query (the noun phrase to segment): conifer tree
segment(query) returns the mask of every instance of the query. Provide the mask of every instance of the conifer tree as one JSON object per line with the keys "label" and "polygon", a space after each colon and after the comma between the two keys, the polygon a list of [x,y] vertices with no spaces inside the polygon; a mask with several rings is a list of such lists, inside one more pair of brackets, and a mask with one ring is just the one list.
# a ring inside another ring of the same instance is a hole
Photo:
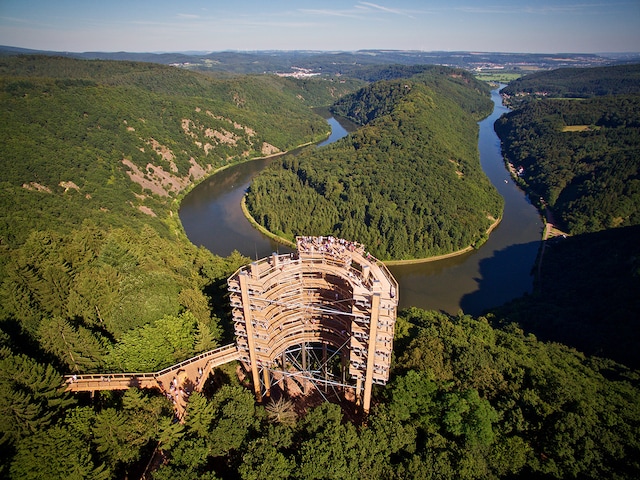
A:
{"label": "conifer tree", "polygon": [[66,366],[70,372],[85,373],[96,371],[103,362],[103,356],[106,350],[102,342],[83,326],[74,327],[70,322],[59,317],[42,320],[39,330],[40,343],[44,350],[52,354],[59,360],[61,364]]}
{"label": "conifer tree", "polygon": [[63,478],[71,480],[84,480],[90,478],[94,480],[106,480],[112,477],[111,472],[102,464],[96,465],[85,442],[68,429],[62,426],[54,426],[47,429],[40,430],[20,441],[17,445],[16,452],[10,468],[10,473],[12,478],[28,479]]}
{"label": "conifer tree", "polygon": [[74,400],[65,390],[63,379],[51,365],[42,365],[24,355],[13,355],[8,347],[3,347],[0,352],[0,442],[9,444],[50,425],[55,418],[67,407],[73,404]]}

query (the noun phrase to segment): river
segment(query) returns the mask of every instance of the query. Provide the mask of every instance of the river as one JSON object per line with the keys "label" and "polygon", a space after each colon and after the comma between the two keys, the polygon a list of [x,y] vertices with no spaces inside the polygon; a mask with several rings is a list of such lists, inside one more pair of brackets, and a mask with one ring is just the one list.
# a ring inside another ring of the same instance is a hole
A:
{"label": "river", "polygon": [[[492,114],[479,123],[479,149],[482,168],[505,200],[504,216],[500,224],[491,234],[487,242],[478,250],[440,261],[388,267],[399,282],[400,308],[412,306],[455,314],[460,310],[475,315],[531,291],[533,281],[532,272],[542,232],[542,223],[538,213],[524,194],[510,179],[502,158],[499,140],[493,129],[494,122],[507,111],[497,89],[490,93],[495,106]],[[216,174],[195,187],[182,201],[179,215],[188,238],[196,245],[201,245],[218,255],[227,256],[234,250],[252,258],[261,258],[275,251],[286,253],[292,250],[275,242],[254,229],[244,217],[240,207],[240,202],[253,177],[274,159],[260,159],[231,167]],[[333,133],[319,147],[343,137],[355,128],[351,124],[328,118]]]}

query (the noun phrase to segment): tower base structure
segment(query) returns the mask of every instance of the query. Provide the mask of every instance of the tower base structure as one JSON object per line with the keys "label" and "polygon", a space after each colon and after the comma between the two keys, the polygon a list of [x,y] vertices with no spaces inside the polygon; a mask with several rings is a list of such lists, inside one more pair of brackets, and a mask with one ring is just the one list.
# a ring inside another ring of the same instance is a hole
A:
{"label": "tower base structure", "polygon": [[398,285],[386,266],[367,253],[362,245],[333,237],[297,237],[297,252],[283,255],[273,254],[239,269],[227,280],[239,358],[251,374],[256,398],[261,401],[270,395],[273,381],[285,377],[295,378],[305,389],[312,385],[320,392],[337,388],[355,388],[355,399],[365,414],[370,410],[372,384],[385,384],[388,380],[398,300]]}

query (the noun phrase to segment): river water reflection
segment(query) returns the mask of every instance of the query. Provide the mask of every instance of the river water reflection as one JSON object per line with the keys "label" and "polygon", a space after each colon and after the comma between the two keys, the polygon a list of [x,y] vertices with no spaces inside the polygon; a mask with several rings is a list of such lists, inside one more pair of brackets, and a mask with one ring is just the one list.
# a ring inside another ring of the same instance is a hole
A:
{"label": "river water reflection", "polygon": [[[502,159],[499,140],[493,129],[493,124],[507,109],[503,107],[498,90],[494,90],[491,95],[495,105],[493,113],[480,123],[479,146],[482,168],[505,200],[505,209],[502,222],[491,234],[488,241],[478,250],[456,257],[435,262],[389,267],[399,283],[400,308],[412,306],[445,311],[454,314],[460,310],[476,315],[532,290],[532,271],[541,235],[542,225],[538,213],[523,193],[509,178]],[[206,180],[191,191],[182,202],[179,214],[187,236],[196,245],[201,245],[218,255],[227,256],[234,250],[252,258],[261,258],[275,251],[286,253],[291,250],[274,242],[253,228],[244,217],[240,208],[240,202],[253,177],[269,164],[273,159],[262,159],[230,167]],[[353,129],[353,125],[328,118],[332,128],[332,136],[320,146],[339,139]]]}

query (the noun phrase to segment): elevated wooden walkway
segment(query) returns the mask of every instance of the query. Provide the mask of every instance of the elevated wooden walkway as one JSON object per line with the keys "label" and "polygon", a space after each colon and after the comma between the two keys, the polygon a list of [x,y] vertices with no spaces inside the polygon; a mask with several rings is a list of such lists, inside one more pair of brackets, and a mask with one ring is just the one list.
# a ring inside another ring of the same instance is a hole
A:
{"label": "elevated wooden walkway", "polygon": [[201,391],[205,381],[213,369],[226,363],[239,359],[239,353],[234,343],[209,351],[157,372],[151,373],[121,373],[70,375],[65,377],[67,384],[67,390],[73,392],[91,392],[103,390],[122,390],[130,388],[157,388],[167,396],[173,402],[177,417],[182,418],[185,410],[188,397],[192,391]]}

